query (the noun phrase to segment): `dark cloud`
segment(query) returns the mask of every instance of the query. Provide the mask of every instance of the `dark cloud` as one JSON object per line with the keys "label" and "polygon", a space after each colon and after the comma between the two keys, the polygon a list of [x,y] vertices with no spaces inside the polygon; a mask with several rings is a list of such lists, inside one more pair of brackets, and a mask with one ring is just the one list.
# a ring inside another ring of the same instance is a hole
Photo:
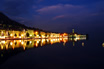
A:
{"label": "dark cloud", "polygon": [[22,14],[26,14],[29,13],[29,9],[31,8],[34,3],[35,5],[35,1],[33,0],[4,0],[3,3],[3,10],[2,11],[10,15],[15,16]]}

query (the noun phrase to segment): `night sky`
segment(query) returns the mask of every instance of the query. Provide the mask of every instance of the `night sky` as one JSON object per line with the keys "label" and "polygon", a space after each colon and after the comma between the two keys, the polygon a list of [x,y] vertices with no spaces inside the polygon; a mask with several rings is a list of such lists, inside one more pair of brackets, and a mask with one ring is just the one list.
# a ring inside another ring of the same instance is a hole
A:
{"label": "night sky", "polygon": [[92,30],[92,29],[96,31],[103,29],[104,23],[104,0],[0,0],[0,11],[4,13],[9,17],[14,20],[16,20],[16,21],[26,25],[27,26],[34,27],[49,31],[58,32],[71,32],[71,31],[73,28],[80,32],[85,32],[85,33]]}

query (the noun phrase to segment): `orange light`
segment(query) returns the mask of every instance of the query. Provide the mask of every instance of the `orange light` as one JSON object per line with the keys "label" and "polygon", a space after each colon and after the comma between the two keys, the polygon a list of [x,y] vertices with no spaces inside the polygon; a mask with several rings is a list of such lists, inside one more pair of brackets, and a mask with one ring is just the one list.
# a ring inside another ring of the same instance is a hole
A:
{"label": "orange light", "polygon": [[38,34],[37,30],[35,33]]}

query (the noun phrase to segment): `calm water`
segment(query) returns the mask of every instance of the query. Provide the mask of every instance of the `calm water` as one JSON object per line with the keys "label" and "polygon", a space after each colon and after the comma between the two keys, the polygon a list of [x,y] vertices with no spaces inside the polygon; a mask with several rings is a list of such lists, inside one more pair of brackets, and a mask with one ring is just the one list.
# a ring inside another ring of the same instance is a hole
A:
{"label": "calm water", "polygon": [[102,45],[103,41],[103,38],[98,38],[97,36],[91,35],[88,40],[80,39],[81,40],[71,39],[66,39],[68,38],[62,39],[46,39],[39,40],[41,39],[31,40],[16,40],[0,41],[0,55],[1,53],[0,62],[0,69],[104,69],[104,49]]}

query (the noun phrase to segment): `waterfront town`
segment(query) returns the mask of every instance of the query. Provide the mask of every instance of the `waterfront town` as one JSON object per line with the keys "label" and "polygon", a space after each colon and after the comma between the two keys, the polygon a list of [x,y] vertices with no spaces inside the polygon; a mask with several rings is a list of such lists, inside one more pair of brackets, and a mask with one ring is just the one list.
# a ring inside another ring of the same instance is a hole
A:
{"label": "waterfront town", "polygon": [[86,37],[86,35],[82,35],[74,32],[74,29],[72,29],[72,33],[62,33],[56,32],[58,33],[54,32],[49,32],[48,30],[48,32],[41,29],[36,28],[32,27],[34,28],[30,27],[28,27],[24,25],[12,20],[6,16],[6,15],[1,12],[0,13],[0,17],[1,15],[0,22],[0,41],[1,39],[6,40],[11,39],[16,40],[14,39],[18,40],[16,39],[20,40],[24,39],[22,40],[27,39],[47,39],[51,38],[49,39],[60,38],[69,38],[67,37],[71,38],[75,38],[80,39],[78,38]]}
{"label": "waterfront town", "polygon": [[58,33],[46,32],[48,33],[41,31],[34,30],[36,31],[29,29],[25,30],[25,29],[21,31],[17,30],[0,30],[0,39],[27,39],[40,38],[57,38],[62,37],[66,37],[69,35],[67,33],[63,33],[63,34]]}
{"label": "waterfront town", "polygon": [[18,30],[5,30],[1,29],[0,32],[0,39],[35,39],[40,38],[38,39],[42,38],[43,39],[52,38],[50,39],[55,38],[69,38],[67,37],[71,38],[78,37],[76,38],[86,37],[86,35],[82,35],[75,33],[74,33],[74,29],[72,30],[73,32],[71,34],[65,33],[58,33],[48,32],[40,31],[29,29],[25,30],[24,28],[22,31]]}

